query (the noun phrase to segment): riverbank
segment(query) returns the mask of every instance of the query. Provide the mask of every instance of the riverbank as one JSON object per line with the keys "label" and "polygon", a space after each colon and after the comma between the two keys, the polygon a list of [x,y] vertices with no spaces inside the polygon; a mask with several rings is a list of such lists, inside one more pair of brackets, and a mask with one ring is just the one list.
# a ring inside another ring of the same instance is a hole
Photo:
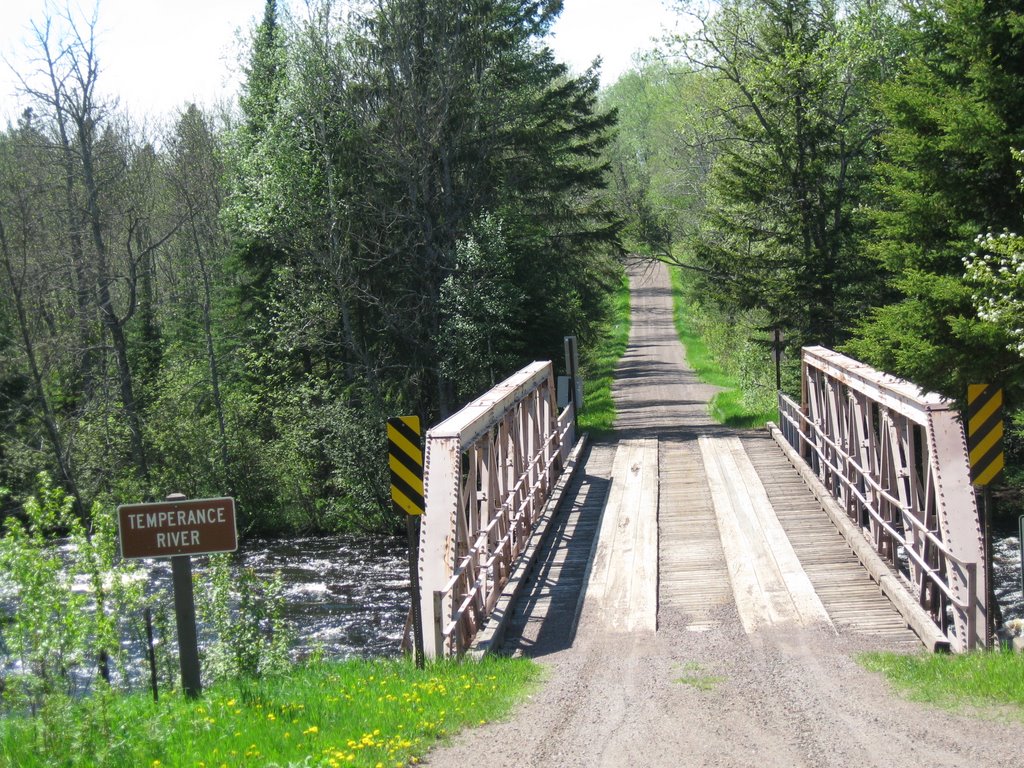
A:
{"label": "riverbank", "polygon": [[108,689],[81,700],[50,698],[44,710],[31,717],[9,716],[0,720],[0,764],[28,768],[201,768],[274,765],[395,767],[415,765],[436,741],[458,731],[503,717],[537,684],[541,668],[527,659],[488,658],[478,663],[437,662],[420,671],[408,659],[306,663],[282,674],[256,680],[225,681],[212,687],[198,700],[186,699],[177,693],[154,702],[148,694],[121,695]]}

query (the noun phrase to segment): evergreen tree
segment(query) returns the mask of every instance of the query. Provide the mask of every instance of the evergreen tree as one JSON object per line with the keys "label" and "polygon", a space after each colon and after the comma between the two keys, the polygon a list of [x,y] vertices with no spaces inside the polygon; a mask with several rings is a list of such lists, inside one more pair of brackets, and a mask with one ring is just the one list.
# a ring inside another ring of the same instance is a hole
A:
{"label": "evergreen tree", "polygon": [[[282,507],[301,506],[313,526],[337,513],[357,521],[354,499],[386,508],[377,444],[357,436],[374,433],[388,412],[413,412],[432,422],[476,394],[472,385],[508,375],[523,361],[559,354],[564,334],[585,335],[600,312],[610,278],[617,223],[594,194],[603,181],[604,165],[599,155],[615,116],[596,114],[597,75],[572,78],[539,41],[560,7],[559,3],[385,0],[341,28],[330,2],[312,3],[307,18],[274,33],[289,40],[276,95],[259,138],[241,125],[235,139],[229,219],[241,243],[258,243],[275,256],[267,264],[259,327],[249,364],[260,434],[284,492]],[[508,331],[502,342],[457,345],[443,333],[464,323]],[[472,298],[462,280],[469,270],[496,282],[479,293],[488,297],[486,311],[450,297]],[[458,254],[472,252],[476,244],[499,261],[472,267]],[[480,235],[479,225],[490,219],[500,228],[501,238]],[[257,32],[250,78],[257,72],[258,53],[268,36]],[[268,104],[249,85],[245,105]]]}
{"label": "evergreen tree", "polygon": [[921,0],[909,5],[905,24],[908,50],[901,73],[880,90],[887,128],[883,136],[885,155],[876,182],[877,197],[869,212],[874,229],[869,252],[891,277],[890,302],[870,313],[847,348],[853,355],[947,395],[961,397],[969,381],[1006,380],[1019,364],[999,328],[976,318],[970,288],[963,280],[963,262],[979,233],[1021,228],[1022,199],[1011,149],[1024,146],[1024,21],[1017,3],[970,0]]}
{"label": "evergreen tree", "polygon": [[256,319],[259,326],[271,286],[273,268],[284,261],[284,255],[266,231],[256,223],[273,215],[257,207],[271,196],[264,187],[268,182],[268,166],[274,154],[278,108],[287,83],[284,31],[280,23],[276,0],[266,0],[263,19],[253,34],[249,63],[244,72],[246,76],[239,99],[243,121],[234,134],[233,166],[229,177],[232,187],[225,213],[236,239],[235,247],[236,255],[249,277],[243,290],[250,316]]}
{"label": "evergreen tree", "polygon": [[777,0],[725,2],[683,47],[691,67],[711,78],[719,87],[710,93],[718,117],[715,159],[707,181],[705,215],[691,244],[692,256],[686,263],[698,272],[704,296],[732,309],[760,309],[774,323],[784,326],[795,343],[835,344],[868,300],[873,275],[857,249],[858,232],[852,214],[859,200],[872,157],[875,124],[867,89],[876,76],[885,38],[876,36],[870,8],[853,8],[842,18],[833,2],[814,0]]}

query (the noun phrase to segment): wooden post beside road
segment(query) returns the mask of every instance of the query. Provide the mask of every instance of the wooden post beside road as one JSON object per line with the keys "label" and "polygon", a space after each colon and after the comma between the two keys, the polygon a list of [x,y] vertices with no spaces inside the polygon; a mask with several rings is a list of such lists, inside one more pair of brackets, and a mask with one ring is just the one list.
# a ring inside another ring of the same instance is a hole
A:
{"label": "wooden post beside road", "polygon": [[574,428],[578,430],[578,417],[582,404],[582,388],[579,381],[579,356],[576,336],[565,336],[564,343],[567,375],[569,379],[569,399],[573,406]]}

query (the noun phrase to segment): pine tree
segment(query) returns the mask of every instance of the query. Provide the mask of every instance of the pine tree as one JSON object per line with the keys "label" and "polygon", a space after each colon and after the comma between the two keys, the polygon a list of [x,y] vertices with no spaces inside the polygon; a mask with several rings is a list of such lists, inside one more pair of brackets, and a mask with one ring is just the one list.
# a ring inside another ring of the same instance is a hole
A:
{"label": "pine tree", "polygon": [[852,11],[841,19],[834,4],[817,0],[774,0],[759,2],[725,2],[685,48],[691,66],[719,86],[711,93],[718,116],[717,154],[707,182],[705,216],[692,245],[691,265],[698,273],[705,297],[733,309],[760,309],[773,323],[783,325],[794,342],[832,345],[844,337],[844,329],[865,303],[872,277],[856,247],[857,230],[852,216],[871,162],[875,127],[867,92],[881,51],[866,30],[865,14]]}
{"label": "pine tree", "polygon": [[888,125],[883,137],[885,156],[876,184],[877,198],[870,211],[874,229],[869,252],[891,277],[891,302],[871,313],[847,348],[852,354],[922,385],[959,398],[969,381],[1005,380],[1018,363],[1007,349],[1007,339],[997,328],[976,318],[969,287],[963,280],[963,262],[979,233],[1021,228],[1022,199],[1011,149],[1024,146],[1024,22],[1017,3],[973,0],[926,0],[911,5],[906,25],[908,52],[902,72],[882,89],[882,105]]}

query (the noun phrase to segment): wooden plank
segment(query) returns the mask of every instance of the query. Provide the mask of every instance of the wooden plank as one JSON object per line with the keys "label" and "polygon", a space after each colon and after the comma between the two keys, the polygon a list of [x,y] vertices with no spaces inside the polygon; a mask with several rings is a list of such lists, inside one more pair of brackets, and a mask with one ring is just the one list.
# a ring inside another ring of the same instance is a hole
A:
{"label": "wooden plank", "polygon": [[831,622],[780,525],[765,491],[738,438],[700,437],[699,441],[718,520],[721,540],[738,609],[745,630],[750,634],[768,626],[794,623],[804,626]]}
{"label": "wooden plank", "polygon": [[716,608],[734,601],[714,513],[714,509],[701,456],[695,440],[663,440],[660,444],[660,459],[659,530],[660,544],[659,611],[679,611],[685,616],[687,629],[691,631],[705,631],[718,624]]}
{"label": "wooden plank", "polygon": [[503,651],[507,653],[528,653],[535,657],[570,647],[575,634],[584,582],[601,515],[607,497],[614,449],[599,444],[588,451],[584,465],[567,492],[565,502],[556,519],[556,529],[549,538],[530,577],[529,584],[516,605],[507,631]]}
{"label": "wooden plank", "polygon": [[[823,604],[837,626],[850,631],[882,638],[900,648],[920,647],[920,642],[865,569],[799,474],[773,440],[760,436],[743,438],[743,445],[775,508],[777,515]],[[794,492],[798,487],[803,493]]]}
{"label": "wooden plank", "polygon": [[613,463],[611,486],[603,515],[584,601],[584,620],[600,622],[609,630],[622,632],[655,631],[657,626],[657,573],[658,441],[653,439],[620,441]]}

